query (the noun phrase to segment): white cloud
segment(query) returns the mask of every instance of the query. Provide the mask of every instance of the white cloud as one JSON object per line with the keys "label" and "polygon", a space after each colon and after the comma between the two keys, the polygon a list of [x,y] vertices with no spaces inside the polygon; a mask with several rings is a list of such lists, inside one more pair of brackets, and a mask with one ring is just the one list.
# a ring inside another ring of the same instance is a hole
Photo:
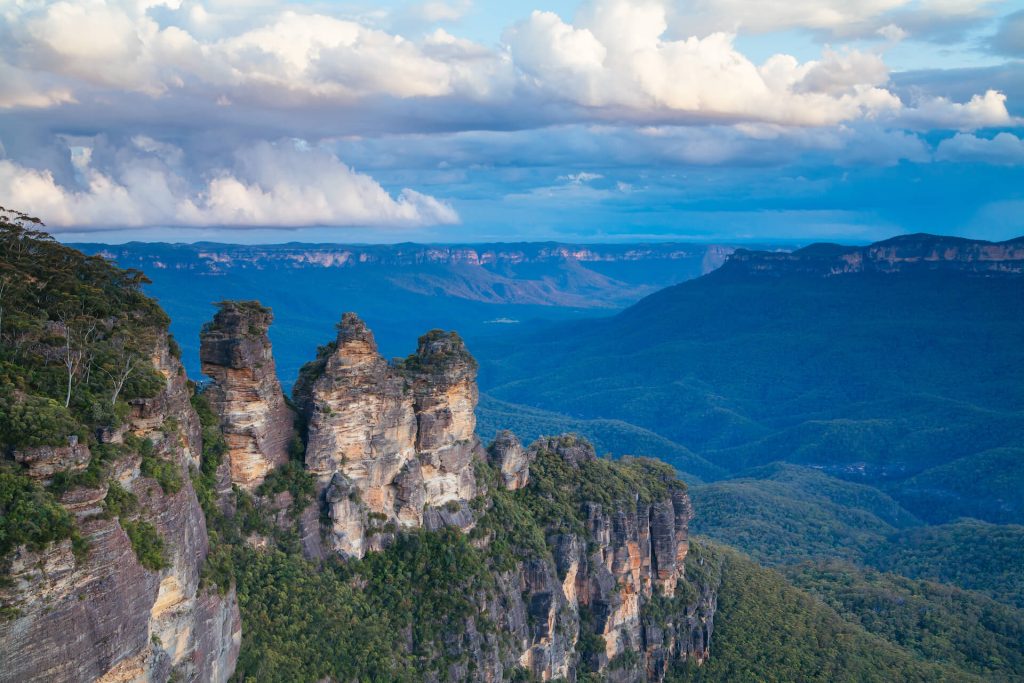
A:
{"label": "white cloud", "polygon": [[908,33],[903,29],[895,24],[889,23],[877,29],[875,33],[888,41],[892,43],[898,43],[907,37]]}
{"label": "white cloud", "polygon": [[431,23],[439,22],[456,21],[460,19],[468,13],[472,7],[472,3],[468,0],[462,0],[457,2],[449,2],[433,1],[425,2],[413,9],[413,14],[425,21]]}
{"label": "white cloud", "polygon": [[58,183],[50,171],[27,168],[9,160],[0,160],[0,194],[11,204],[42,218],[52,227],[126,227],[156,225],[201,226],[205,225],[297,227],[312,225],[353,226],[414,226],[458,223],[458,215],[451,206],[430,196],[405,188],[394,198],[370,176],[356,172],[324,150],[304,148],[293,143],[257,143],[236,152],[232,167],[213,170],[199,187],[172,167],[181,160],[178,148],[143,137],[133,139],[135,151],[119,150],[114,165],[102,170],[93,165],[91,147],[73,148],[73,163],[82,180],[82,187],[67,187]]}
{"label": "white cloud", "polygon": [[39,74],[30,73],[12,66],[0,58],[0,110],[17,108],[40,109],[47,108],[76,101],[70,88],[65,86],[50,87],[45,85],[41,87],[41,81],[45,80],[45,75],[42,79]]}
{"label": "white cloud", "polygon": [[[173,105],[177,101],[236,110],[235,117],[256,118],[254,111],[291,109],[322,124],[331,116],[380,108],[396,111],[401,100],[417,100],[414,112],[430,122],[440,116],[463,113],[464,105],[487,107],[484,117],[540,118],[530,125],[569,120],[635,119],[650,122],[759,121],[801,126],[829,125],[896,112],[905,106],[888,87],[889,70],[878,53],[826,49],[821,59],[804,62],[779,53],[758,66],[736,48],[732,32],[739,24],[719,21],[713,33],[679,32],[679,16],[729,16],[747,21],[771,21],[811,27],[840,26],[900,8],[948,15],[983,7],[981,0],[883,0],[770,2],[753,8],[750,0],[669,3],[664,0],[588,0],[569,24],[553,13],[537,11],[504,33],[507,50],[494,50],[439,29],[414,41],[352,20],[267,5],[241,13],[224,4],[167,3],[158,22],[148,3],[129,0],[85,0],[77,2],[11,4],[3,13],[11,38],[0,46],[0,72],[11,84],[0,97],[0,107],[53,106],[72,101],[80,93],[105,104],[122,92],[140,92]],[[967,129],[1006,106],[983,97],[980,105],[946,106],[930,104],[906,120],[924,121],[933,114]],[[467,3],[421,5],[439,17],[466,9]],[[874,29],[893,41],[907,32],[891,21]],[[432,100],[437,108],[429,113],[420,104]]]}
{"label": "white cloud", "polygon": [[[211,11],[181,8],[181,25],[161,25],[147,11],[146,4],[114,0],[89,0],[43,5],[16,5],[3,16],[13,29],[7,50],[32,68],[48,71],[79,83],[142,92],[156,97],[176,89],[214,99],[220,97],[285,106],[316,100],[342,103],[367,96],[434,97],[456,93],[472,97],[483,80],[476,72],[493,79],[507,66],[500,55],[490,51],[466,49],[473,44],[462,40],[459,50],[448,49],[439,60],[423,44],[352,21],[307,12],[254,10],[247,26],[218,21]],[[222,35],[210,31],[210,24],[218,27]],[[439,16],[440,3],[430,11]]]}
{"label": "white cloud", "polygon": [[896,123],[912,129],[920,130],[943,129],[969,131],[981,128],[1013,125],[1014,121],[1006,107],[1006,95],[994,90],[989,90],[983,95],[974,95],[967,103],[957,103],[943,97],[936,97],[921,101],[916,106],[903,109],[897,117]]}
{"label": "white cloud", "polygon": [[589,172],[579,172],[565,175],[558,177],[558,180],[566,182],[571,185],[582,185],[605,177],[601,174]]}
{"label": "white cloud", "polygon": [[960,132],[951,138],[942,141],[937,147],[935,155],[937,160],[960,162],[974,162],[1009,165],[1024,164],[1024,140],[1010,133],[1002,132],[990,139]]}
{"label": "white cloud", "polygon": [[[898,97],[879,40],[915,39],[928,23],[985,13],[988,0],[586,0],[571,21],[539,10],[505,31],[501,45],[487,46],[456,35],[458,23],[437,28],[470,8],[468,0],[441,0],[347,16],[330,3],[282,4],[265,1],[33,0],[0,4],[0,103],[7,137],[0,192],[59,225],[315,225],[443,225],[459,219],[449,205],[411,190],[391,192],[322,150],[336,144],[343,158],[394,187],[423,187],[415,166],[428,158],[435,183],[445,173],[471,187],[478,168],[548,168],[540,183],[563,174],[562,191],[598,196],[625,179],[643,188],[645,180],[619,177],[611,167],[778,166],[810,158],[833,165],[885,164],[932,158],[918,131],[938,129],[964,131],[1016,124],[1000,91],[956,90],[956,99]],[[873,49],[826,48],[812,61],[780,53],[755,62],[741,51],[735,33],[807,28],[819,36],[864,36],[876,42]],[[80,150],[73,160],[52,154],[55,137]],[[311,149],[261,142],[289,137],[308,138]],[[565,175],[581,168],[608,176],[592,188],[584,175]],[[68,138],[70,133],[116,141],[110,147]],[[364,138],[354,157],[340,140]],[[419,12],[419,24],[398,19]]]}
{"label": "white cloud", "polygon": [[581,11],[577,25],[566,24],[555,14],[535,11],[530,18],[509,29],[505,35],[515,64],[542,96],[592,109],[608,109],[613,117],[629,113],[635,118],[675,116],[768,121],[797,125],[826,125],[900,108],[900,99],[882,87],[888,79],[888,71],[879,56],[855,51],[826,51],[823,60],[800,63],[789,55],[776,55],[759,67],[734,48],[732,35],[717,32],[704,38],[664,40],[666,21],[664,7],[658,2],[632,3],[625,0],[600,0]]}

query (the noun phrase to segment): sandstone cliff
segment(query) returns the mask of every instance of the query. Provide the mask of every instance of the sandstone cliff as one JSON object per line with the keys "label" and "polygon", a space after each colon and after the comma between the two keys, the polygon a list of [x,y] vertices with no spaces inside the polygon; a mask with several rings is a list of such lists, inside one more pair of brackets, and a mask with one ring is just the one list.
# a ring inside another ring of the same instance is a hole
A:
{"label": "sandstone cliff", "polygon": [[205,392],[212,408],[219,417],[228,448],[227,459],[231,482],[250,492],[262,483],[268,472],[287,461],[289,443],[292,439],[294,416],[285,401],[278,378],[267,331],[272,320],[272,313],[255,302],[222,302],[214,319],[202,329],[200,355],[203,373],[210,377],[212,382]]}
{"label": "sandstone cliff", "polygon": [[[547,535],[554,566],[542,569],[535,565],[525,572],[531,596],[531,607],[541,627],[520,661],[542,680],[563,677],[572,678],[577,656],[589,670],[603,671],[607,680],[636,681],[662,679],[673,660],[690,658],[700,662],[707,657],[715,609],[714,586],[686,585],[684,563],[688,550],[688,526],[693,511],[684,488],[666,472],[663,490],[625,492],[621,498],[597,501],[581,496],[583,528]],[[530,447],[530,460],[540,461],[557,472],[601,467],[590,444],[571,435],[540,440]],[[582,471],[557,478],[590,477]]]}
{"label": "sandstone cliff", "polygon": [[995,243],[981,240],[923,234],[913,234],[893,238],[862,247],[833,244],[816,244],[791,252],[770,252],[739,249],[728,258],[723,273],[738,272],[767,275],[798,273],[828,276],[856,273],[887,273],[953,270],[984,275],[1019,275],[1024,272],[1024,237]]}
{"label": "sandstone cliff", "polygon": [[[16,454],[29,476],[47,484],[57,472],[81,471],[94,459],[103,458],[109,474],[98,487],[76,486],[63,493],[59,501],[74,517],[89,550],[76,558],[69,540],[37,552],[20,547],[10,562],[9,585],[0,588],[0,601],[17,612],[12,619],[0,622],[0,681],[14,683],[29,681],[165,681],[172,677],[192,681],[227,681],[234,669],[240,642],[240,618],[233,590],[225,596],[200,587],[200,574],[208,549],[205,521],[187,472],[197,463],[201,449],[199,422],[189,402],[190,391],[180,363],[169,351],[166,336],[159,338],[151,361],[166,383],[154,398],[132,400],[131,413],[119,429],[106,432],[93,453],[84,443],[62,448],[39,448]],[[143,566],[126,529],[135,532],[144,524],[152,524],[163,543],[163,566],[154,570]],[[112,514],[112,489],[137,501],[137,511]],[[162,481],[144,475],[158,462]]]}
{"label": "sandstone cliff", "polygon": [[389,364],[378,352],[372,333],[356,315],[347,312],[339,325],[337,340],[323,349],[320,358],[304,367],[294,393],[307,424],[306,468],[317,477],[329,523],[328,547],[347,556],[360,557],[369,549],[382,547],[399,529],[453,525],[468,529],[472,522],[466,506],[476,493],[472,461],[482,453],[475,431],[475,409],[478,396],[475,381],[476,365],[456,335],[436,331],[422,337],[416,354],[400,364]]}

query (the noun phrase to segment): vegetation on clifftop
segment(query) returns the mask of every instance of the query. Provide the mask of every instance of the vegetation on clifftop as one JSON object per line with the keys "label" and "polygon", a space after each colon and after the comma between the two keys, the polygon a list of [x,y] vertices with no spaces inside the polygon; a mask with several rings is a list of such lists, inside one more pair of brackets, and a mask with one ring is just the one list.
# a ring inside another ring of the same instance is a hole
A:
{"label": "vegetation on clifftop", "polygon": [[[154,453],[153,443],[127,437],[124,445],[98,442],[97,432],[118,428],[130,412],[130,401],[155,396],[167,383],[150,360],[170,322],[157,303],[141,291],[147,280],[140,271],[118,269],[99,256],[89,256],[60,244],[40,229],[40,220],[0,207],[0,461],[3,514],[0,533],[0,565],[5,565],[9,553],[20,544],[39,551],[50,542],[70,538],[79,558],[87,548],[75,530],[73,518],[59,503],[59,496],[76,487],[98,488],[106,483],[110,465],[132,450],[142,456],[142,475],[155,478],[168,494],[181,487],[177,466]],[[47,487],[31,480],[13,459],[14,452],[43,447],[63,447],[73,443],[90,447],[91,457],[84,467],[55,472]],[[144,520],[123,520],[141,562],[151,568],[162,566],[162,543],[155,528]],[[110,514],[124,517],[126,500],[116,501],[117,491],[108,494]]]}

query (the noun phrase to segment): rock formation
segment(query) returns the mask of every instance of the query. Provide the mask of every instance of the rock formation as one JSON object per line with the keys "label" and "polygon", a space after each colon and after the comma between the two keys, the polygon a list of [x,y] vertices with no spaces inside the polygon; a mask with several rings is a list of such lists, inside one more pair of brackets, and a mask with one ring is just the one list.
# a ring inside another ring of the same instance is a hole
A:
{"label": "rock formation", "polygon": [[[105,513],[104,500],[111,484],[103,483],[99,488],[77,487],[65,492],[59,501],[74,517],[88,548],[87,556],[76,558],[67,539],[40,552],[17,549],[11,561],[8,586],[0,587],[0,602],[18,611],[12,619],[0,622],[0,682],[53,681],[164,681],[173,676],[186,681],[226,681],[233,672],[240,642],[240,616],[233,591],[225,595],[200,586],[200,573],[207,554],[208,542],[204,517],[188,475],[189,466],[197,463],[202,446],[198,419],[189,402],[189,390],[180,362],[169,352],[166,336],[159,340],[152,362],[166,380],[166,388],[153,398],[132,400],[132,412],[121,428],[104,436],[121,456],[111,464],[110,479],[138,498],[139,518],[153,525],[164,543],[166,568],[151,571],[140,564],[122,520]],[[98,454],[77,443],[64,448],[44,448],[20,454],[30,476],[46,481],[59,469],[74,471]],[[158,482],[141,474],[142,455],[127,443],[146,443],[153,445],[150,457],[169,462],[180,477],[180,489],[165,493]]]}
{"label": "rock formation", "polygon": [[228,447],[227,459],[231,482],[246,490],[253,490],[263,481],[269,471],[288,460],[288,445],[293,437],[294,416],[285,401],[278,378],[267,332],[272,319],[271,311],[254,302],[222,302],[214,319],[202,329],[200,354],[203,372],[213,380],[206,392],[213,411],[219,416]]}
{"label": "rock formation", "polygon": [[[495,573],[496,592],[482,601],[479,611],[498,629],[498,638],[482,637],[477,624],[469,619],[446,652],[454,659],[469,658],[477,665],[473,673],[453,665],[445,680],[495,681],[509,680],[514,669],[524,668],[533,680],[578,680],[581,671],[598,672],[601,680],[627,682],[662,681],[672,663],[686,658],[700,663],[708,657],[718,585],[686,580],[683,566],[689,547],[687,532],[692,510],[684,486],[673,478],[656,491],[634,491],[617,500],[579,501],[575,492],[570,499],[580,506],[580,527],[572,530],[558,529],[546,534],[544,552],[519,550],[514,568]],[[545,470],[568,475],[555,486],[575,487],[572,477],[584,480],[603,468],[589,443],[572,435],[537,440],[523,455],[530,460],[542,459]],[[495,466],[494,453],[513,451],[514,436],[503,433],[489,449]],[[545,494],[528,486],[513,492],[520,500]],[[473,535],[486,548],[494,538],[478,529]]]}
{"label": "rock formation", "polygon": [[372,333],[356,315],[347,312],[339,325],[337,340],[323,349],[318,359],[303,368],[294,395],[307,424],[306,468],[317,477],[331,524],[328,547],[347,556],[360,557],[369,549],[383,547],[398,529],[452,525],[469,528],[473,521],[465,504],[477,494],[472,462],[482,451],[476,436],[474,412],[478,396],[475,381],[476,365],[455,333],[435,331],[421,337],[417,352],[401,363],[389,364],[378,352]]}
{"label": "rock formation", "polygon": [[505,487],[510,490],[515,490],[525,487],[529,480],[529,455],[523,448],[519,440],[511,431],[503,430],[496,435],[495,439],[488,448],[488,460],[500,471]]}
{"label": "rock formation", "polygon": [[[552,599],[545,599],[548,628],[523,657],[535,675],[545,680],[566,675],[573,646],[555,643],[566,626],[557,625],[567,606],[571,614],[567,623],[578,622],[581,629],[599,637],[602,646],[590,654],[589,668],[603,671],[612,660],[630,651],[642,653],[640,667],[621,669],[608,680],[661,680],[672,660],[686,657],[701,661],[707,656],[715,607],[713,590],[699,590],[700,599],[679,606],[679,612],[658,618],[648,613],[653,598],[672,600],[683,577],[692,507],[684,488],[670,484],[659,498],[645,501],[638,492],[632,501],[619,501],[611,505],[584,500],[586,518],[584,534],[556,534],[548,537],[560,581],[554,586]],[[531,460],[547,453],[577,469],[597,460],[591,444],[581,439],[570,435],[539,440],[529,448]],[[561,658],[551,656],[564,650],[568,653]]]}

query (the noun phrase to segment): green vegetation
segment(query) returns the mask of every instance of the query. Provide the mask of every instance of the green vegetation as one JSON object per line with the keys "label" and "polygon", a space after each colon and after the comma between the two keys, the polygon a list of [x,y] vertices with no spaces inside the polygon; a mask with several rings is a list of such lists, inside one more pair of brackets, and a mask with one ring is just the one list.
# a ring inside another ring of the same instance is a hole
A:
{"label": "green vegetation", "polygon": [[138,499],[134,494],[126,490],[116,481],[111,481],[108,486],[108,490],[103,502],[104,512],[111,517],[128,517],[133,514],[138,510]]}
{"label": "green vegetation", "polygon": [[216,502],[216,487],[217,471],[223,461],[223,457],[227,452],[227,443],[220,429],[219,422],[206,397],[195,389],[194,383],[191,403],[200,420],[202,439],[202,449],[200,461],[200,470],[192,473],[192,482],[201,506],[208,521],[208,527],[220,515]]}
{"label": "green vegetation", "polygon": [[[96,431],[118,427],[130,411],[128,401],[155,396],[166,384],[149,360],[160,336],[166,332],[168,319],[156,303],[141,292],[147,281],[141,272],[116,268],[99,257],[90,257],[58,243],[41,230],[38,219],[0,208],[0,453],[7,458],[11,450],[82,443],[90,448],[91,458],[84,469],[55,473],[46,489],[32,482],[13,464],[2,465],[3,530],[0,534],[0,564],[18,544],[39,550],[49,542],[70,538],[77,557],[82,558],[87,546],[75,530],[73,519],[58,502],[58,496],[75,487],[97,488],[105,484],[110,464],[139,443],[126,446],[98,443]],[[136,522],[132,543],[147,565],[159,565],[156,531]],[[143,473],[156,478],[167,491],[181,485],[171,465],[143,453]],[[133,503],[128,492],[112,484],[105,505],[107,514],[124,515]]]}
{"label": "green vegetation", "polygon": [[707,461],[683,446],[650,431],[616,419],[580,419],[519,404],[513,404],[482,394],[477,410],[477,430],[484,442],[489,442],[502,429],[510,429],[526,444],[548,434],[577,433],[589,440],[599,452],[655,457],[672,465],[680,473],[680,477],[691,484],[710,479],[716,479],[726,475],[726,470]]}
{"label": "green vegetation", "polygon": [[1024,529],[1022,525],[996,525],[974,520],[963,520],[952,524],[909,529],[893,535],[866,558],[867,563],[881,570],[898,573],[911,578],[929,579],[984,593],[1004,603],[1024,608]]}
{"label": "green vegetation", "polygon": [[697,515],[692,524],[693,531],[741,549],[759,561],[769,564],[782,564],[796,562],[806,558],[842,558],[857,561],[883,541],[895,528],[868,511],[835,503],[826,497],[800,491],[784,482],[749,479],[737,479],[692,488],[692,497]]}
{"label": "green vegetation", "polygon": [[776,463],[748,471],[742,476],[692,488],[691,493],[697,515],[692,524],[692,530],[741,549],[763,563],[774,564],[794,563],[807,558],[840,558],[859,561],[899,528],[920,524],[918,520],[887,495],[872,487],[845,481],[805,467]]}
{"label": "green vegetation", "polygon": [[18,396],[12,385],[8,384],[0,387],[0,443],[22,448],[67,445],[69,436],[84,438],[86,433],[81,424],[72,417],[71,411],[54,399],[38,396]]}
{"label": "green vegetation", "polygon": [[154,525],[147,521],[141,520],[126,520],[122,519],[120,523],[130,540],[137,559],[142,566],[154,571],[163,569],[169,566],[164,551],[164,543]]}
{"label": "green vegetation", "polygon": [[941,522],[960,517],[978,517],[994,523],[1023,524],[1024,518],[1024,446],[1008,446],[985,451],[923,472],[901,483],[896,488],[896,495],[924,519],[931,522]]}
{"label": "green vegetation", "polygon": [[0,560],[4,558],[19,545],[25,545],[31,550],[43,550],[50,543],[76,537],[73,517],[43,489],[13,466],[3,465],[0,469]]}
{"label": "green vegetation", "polygon": [[298,557],[277,552],[259,553],[238,546],[231,557],[246,633],[236,675],[238,680],[281,681],[332,679],[370,681],[419,681],[433,671],[443,672],[457,661],[473,667],[472,653],[458,651],[458,642],[446,642],[445,633],[451,626],[472,618],[479,630],[488,631],[494,628],[478,610],[474,597],[493,590],[493,580],[483,553],[470,545],[468,539],[458,531],[446,530],[433,533],[423,532],[400,536],[392,547],[358,561],[332,563],[320,569]]}
{"label": "green vegetation", "polygon": [[[685,488],[685,484],[678,480],[672,467],[662,462],[646,458],[625,457],[615,462],[603,459],[584,461],[576,465],[571,464],[545,445],[538,449],[530,470],[529,495],[524,497],[525,506],[541,526],[550,532],[573,532],[585,537],[586,512],[583,508],[584,501],[596,503],[609,507],[619,504],[633,505],[636,495],[642,503],[664,498],[672,488]],[[583,442],[576,436],[562,436],[558,447],[572,447]]]}
{"label": "green vegetation", "polygon": [[1024,611],[994,601],[980,594],[929,581],[914,580],[838,562],[808,563],[788,568],[784,573],[794,585],[818,597],[849,621],[911,652],[918,657],[996,680],[1024,680]]}
{"label": "green vegetation", "polygon": [[787,583],[779,573],[760,567],[736,551],[706,543],[696,542],[687,560],[687,571],[720,572],[721,579],[713,639],[713,654],[703,666],[697,667],[689,663],[677,666],[667,680],[676,683],[687,681],[713,682],[762,681],[766,683],[812,682],[889,683],[900,681],[927,683],[938,681],[962,682],[979,679],[962,670],[920,661],[906,651],[841,618],[835,611]]}
{"label": "green vegetation", "polygon": [[292,459],[269,473],[258,489],[257,493],[262,496],[274,496],[283,492],[289,492],[292,498],[291,510],[296,514],[306,507],[313,499],[315,491],[315,477],[306,471],[301,460]]}
{"label": "green vegetation", "polygon": [[[777,461],[814,466],[841,477],[884,489],[914,516],[941,523],[966,515],[995,522],[1020,521],[1021,458],[996,449],[1019,448],[1024,438],[1024,319],[1008,302],[1024,299],[1024,277],[977,277],[953,272],[848,275],[826,278],[809,275],[756,276],[726,268],[650,296],[615,317],[507,331],[473,345],[481,364],[481,390],[495,401],[486,412],[514,404],[571,416],[586,430],[599,420],[623,422],[662,438],[731,473]],[[520,414],[516,430],[530,434],[533,420],[548,420],[547,412]],[[682,462],[676,466],[708,480],[715,478]],[[920,474],[922,478],[905,489],[899,484]],[[925,472],[956,462],[954,470]],[[983,493],[993,476],[993,498]],[[637,452],[626,443],[620,451]]]}

